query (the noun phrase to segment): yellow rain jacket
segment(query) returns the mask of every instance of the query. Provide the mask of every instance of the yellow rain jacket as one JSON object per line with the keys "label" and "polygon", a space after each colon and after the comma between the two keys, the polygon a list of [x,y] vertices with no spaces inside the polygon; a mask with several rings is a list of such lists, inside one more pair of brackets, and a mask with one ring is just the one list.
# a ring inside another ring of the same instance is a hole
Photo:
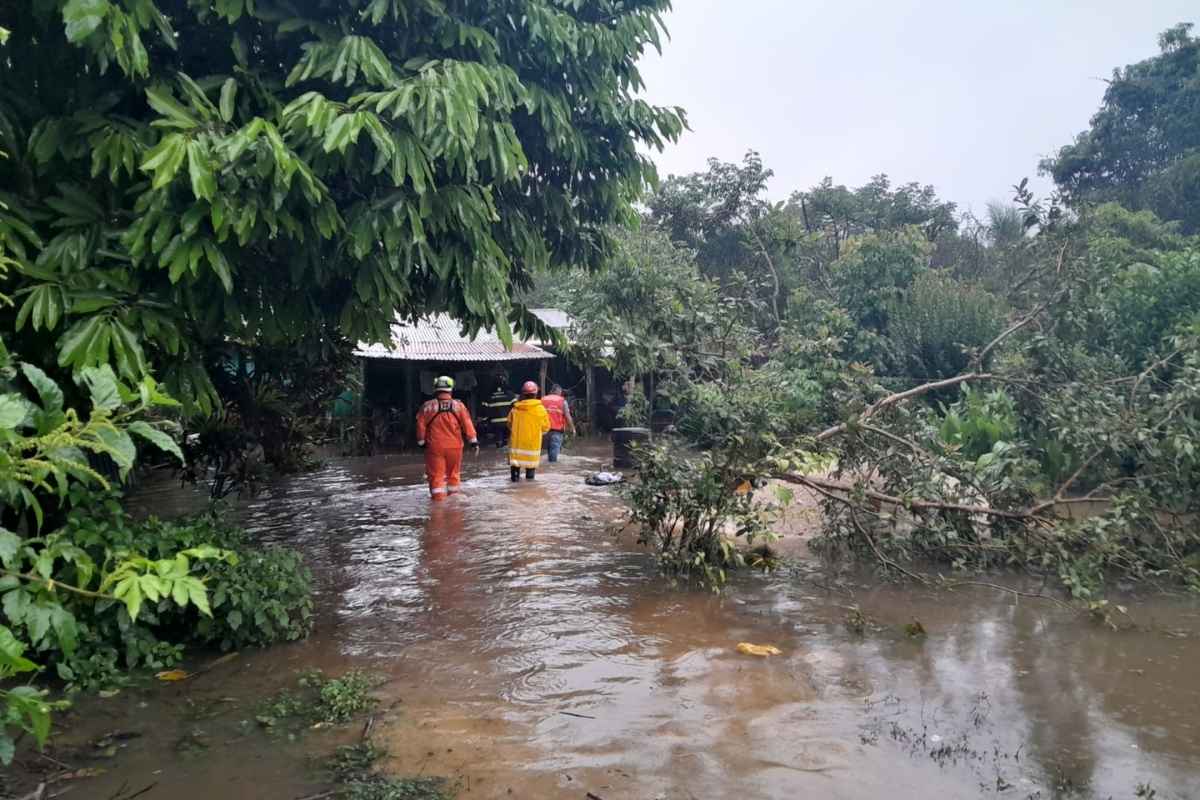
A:
{"label": "yellow rain jacket", "polygon": [[536,398],[517,400],[508,416],[508,423],[510,430],[509,466],[535,470],[539,465],[543,433],[550,431],[550,421],[548,413],[540,400]]}

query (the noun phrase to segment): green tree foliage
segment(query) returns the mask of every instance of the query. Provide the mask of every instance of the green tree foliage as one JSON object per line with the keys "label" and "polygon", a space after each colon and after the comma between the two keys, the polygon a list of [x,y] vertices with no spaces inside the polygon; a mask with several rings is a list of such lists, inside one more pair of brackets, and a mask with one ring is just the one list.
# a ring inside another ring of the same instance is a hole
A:
{"label": "green tree foliage", "polygon": [[561,264],[598,265],[612,249],[608,225],[631,219],[631,203],[654,173],[639,146],[660,146],[683,129],[681,112],[650,106],[635,96],[642,84],[634,61],[647,46],[658,46],[664,2],[483,2],[451,5],[411,0],[320,0],[299,5],[271,0],[18,0],[0,8],[0,25],[10,30],[0,88],[0,148],[10,156],[0,166],[0,236],[16,266],[10,286],[18,305],[5,328],[17,331],[19,349],[70,371],[105,364],[133,379],[153,368],[190,410],[211,411],[216,403],[204,350],[227,343],[319,349],[336,340],[385,339],[393,317],[447,309],[472,329],[494,325],[504,337],[529,318],[510,307],[513,289],[527,284],[532,270]]}
{"label": "green tree foliage", "polygon": [[856,236],[900,229],[911,226],[919,228],[929,242],[956,231],[955,203],[938,200],[934,187],[911,182],[894,188],[888,175],[881,174],[873,177],[867,184],[852,190],[843,185],[835,185],[829,177],[805,192],[795,192],[789,203],[801,217],[807,231],[825,233],[824,239],[836,258],[841,244]]}
{"label": "green tree foliage", "polygon": [[617,233],[618,246],[606,269],[594,274],[580,271],[561,296],[574,321],[571,339],[583,359],[605,365],[621,378],[657,374],[663,376],[679,373],[715,374],[755,346],[755,336],[747,321],[754,311],[754,301],[734,288],[724,289],[714,280],[702,276],[690,251],[672,242],[665,232],[649,224],[636,231]]}
{"label": "green tree foliage", "polygon": [[748,226],[759,222],[770,209],[763,196],[773,172],[765,168],[759,155],[751,150],[740,165],[709,159],[707,171],[683,176],[670,176],[649,199],[650,217],[669,234],[673,241],[696,252],[697,262],[706,273],[715,277],[727,276],[735,270],[745,270],[754,264],[758,250],[747,231]]}
{"label": "green tree foliage", "polygon": [[1002,330],[1008,311],[1005,301],[977,285],[955,279],[944,270],[925,270],[918,274],[907,291],[890,299],[887,304],[888,324],[887,336],[889,372],[923,381],[954,376],[969,369],[971,355],[979,351]]}
{"label": "green tree foliage", "polygon": [[[955,220],[952,207],[915,185],[894,190],[882,180],[854,192],[825,185],[780,208],[762,198],[764,167],[753,159],[739,167],[714,163],[705,174],[668,182],[666,200],[651,200],[650,221],[629,256],[574,290],[590,349],[636,366],[628,374],[653,372],[676,413],[674,433],[641,454],[640,481],[627,492],[633,518],[667,570],[717,582],[743,559],[733,542],[769,531],[772,505],[745,496],[770,478],[804,487],[824,500],[826,528],[820,541],[829,551],[865,554],[889,569],[916,555],[960,568],[1011,566],[1056,577],[1075,597],[1095,603],[1110,575],[1200,586],[1200,542],[1186,517],[1197,510],[1200,383],[1196,379],[1200,310],[1196,263],[1200,245],[1149,213],[1106,203],[1069,216],[1032,198],[1025,183],[1015,186],[1018,205],[992,207],[986,222]],[[791,292],[775,313],[760,313],[774,298],[774,274]],[[1099,513],[1064,521],[1062,506],[1094,504]]]}
{"label": "green tree foliage", "polygon": [[1101,105],[1087,130],[1042,165],[1073,204],[1116,201],[1133,210],[1149,209],[1165,220],[1178,221],[1185,232],[1200,233],[1200,86],[1195,78],[1200,67],[1200,40],[1191,34],[1192,24],[1180,24],[1159,35],[1160,55],[1113,71]]}
{"label": "green tree foliage", "polygon": [[916,228],[902,228],[875,234],[869,234],[853,238],[846,242],[839,257],[830,266],[829,271],[835,299],[848,313],[857,326],[865,331],[887,335],[892,310],[907,294],[917,276],[928,269],[932,248]]}
{"label": "green tree foliage", "polygon": [[[736,280],[749,285],[760,303],[758,326],[769,332],[778,329],[793,312],[792,305],[822,295],[833,301],[837,292],[829,275],[833,265],[855,241],[880,241],[871,237],[891,238],[904,231],[928,244],[924,265],[940,261],[953,265],[958,238],[954,204],[939,200],[933,187],[912,183],[894,186],[887,175],[877,175],[867,184],[852,190],[828,178],[806,191],[793,193],[786,203],[771,203],[765,196],[771,175],[756,152],[750,151],[740,165],[711,159],[706,172],[668,178],[648,200],[649,219],[668,233],[676,244],[695,250],[697,263],[704,274],[725,283]],[[886,287],[894,284],[893,276],[883,275],[880,282]],[[881,266],[886,274],[890,261]],[[943,248],[952,252],[942,257]]]}

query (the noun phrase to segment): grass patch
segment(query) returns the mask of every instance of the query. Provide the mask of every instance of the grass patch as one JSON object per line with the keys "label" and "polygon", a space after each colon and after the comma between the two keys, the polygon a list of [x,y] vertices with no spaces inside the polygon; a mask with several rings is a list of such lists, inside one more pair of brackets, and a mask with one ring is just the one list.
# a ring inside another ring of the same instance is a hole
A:
{"label": "grass patch", "polygon": [[453,800],[457,793],[457,785],[443,777],[387,777],[374,772],[374,764],[387,753],[369,742],[340,747],[326,763],[326,771],[339,785],[336,796],[341,800]]}
{"label": "grass patch", "polygon": [[375,763],[386,755],[385,751],[368,742],[358,744],[339,747],[331,757],[325,762],[324,769],[331,778],[339,782],[345,782],[371,774]]}
{"label": "grass patch", "polygon": [[309,670],[299,674],[295,688],[283,689],[258,707],[256,717],[259,723],[269,729],[288,727],[341,724],[347,722],[356,715],[372,708],[378,702],[369,692],[381,683],[379,677],[357,670],[351,670],[339,678],[327,679],[320,670]]}
{"label": "grass patch", "polygon": [[337,796],[343,800],[453,800],[456,795],[455,785],[446,779],[439,777],[422,777],[392,778],[376,775],[372,775],[365,778],[351,781],[345,784]]}

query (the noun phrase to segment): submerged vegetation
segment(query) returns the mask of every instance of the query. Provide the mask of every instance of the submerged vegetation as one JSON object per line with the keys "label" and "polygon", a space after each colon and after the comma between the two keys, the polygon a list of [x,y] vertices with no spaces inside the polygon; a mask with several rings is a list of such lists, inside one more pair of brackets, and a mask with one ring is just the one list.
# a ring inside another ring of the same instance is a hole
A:
{"label": "submerged vegetation", "polygon": [[306,670],[298,676],[295,689],[283,689],[258,708],[257,719],[262,726],[272,729],[279,727],[292,728],[298,726],[305,728],[319,724],[339,724],[347,722],[356,715],[373,707],[376,701],[369,692],[379,683],[378,679],[360,671],[352,670],[337,678],[326,678],[320,670]]}
{"label": "submerged vegetation", "polygon": [[340,747],[326,764],[326,769],[339,785],[336,796],[345,800],[453,800],[457,793],[453,784],[445,778],[428,776],[399,778],[382,775],[375,771],[375,763],[386,756],[386,752],[367,742]]}

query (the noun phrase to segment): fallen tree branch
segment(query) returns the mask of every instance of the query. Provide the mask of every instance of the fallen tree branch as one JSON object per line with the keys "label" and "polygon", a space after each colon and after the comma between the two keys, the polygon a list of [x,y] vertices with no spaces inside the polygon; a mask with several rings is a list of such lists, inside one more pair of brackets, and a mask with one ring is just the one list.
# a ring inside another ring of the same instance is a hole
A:
{"label": "fallen tree branch", "polygon": [[946,581],[942,580],[941,586],[949,590],[965,586],[975,586],[997,590],[1020,597],[1048,601],[1060,607],[1073,613],[1080,613],[1081,609],[1051,596],[1039,593],[1027,592],[997,584],[984,581],[966,580]]}
{"label": "fallen tree branch", "polygon": [[[854,420],[829,427],[816,436],[816,441],[821,442],[845,432],[854,424],[859,424],[888,408],[934,391],[952,387],[972,381],[990,379],[996,376],[983,370],[983,365],[988,355],[1007,339],[1037,319],[1050,305],[1058,300],[1060,293],[1056,293],[1055,296],[1040,303],[990,341],[973,360],[975,368],[968,372],[949,378],[928,382],[904,391],[891,394],[870,405]],[[1057,270],[1061,271],[1065,251],[1065,247],[1059,253]]]}
{"label": "fallen tree branch", "polygon": [[821,442],[845,432],[853,425],[869,419],[881,411],[896,405],[940,389],[948,388],[972,381],[989,379],[993,377],[990,373],[973,371],[950,378],[926,383],[910,389],[889,395],[870,405],[856,419],[829,427],[816,436],[816,441]]}
{"label": "fallen tree branch", "polygon": [[[824,489],[834,493],[842,492],[848,495],[859,492],[864,496],[876,501],[916,511],[953,511],[971,514],[978,514],[1017,520],[1029,520],[1035,517],[1032,508],[1015,511],[994,508],[989,506],[969,505],[939,501],[908,499],[883,493],[852,484],[809,475],[800,475],[789,473],[781,473],[771,476],[780,480],[818,490]],[[849,498],[838,497],[834,498],[853,505]]]}
{"label": "fallen tree branch", "polygon": [[850,520],[853,526],[866,541],[879,561],[886,566],[924,585],[929,585],[930,581],[925,577],[901,566],[893,560],[886,557],[879,548],[870,533],[859,524],[856,512],[852,509],[850,515]]}
{"label": "fallen tree branch", "polygon": [[1048,601],[1073,613],[1079,613],[1080,609],[1058,599],[1044,594],[1028,592],[985,581],[967,580],[946,581],[940,574],[937,582],[925,576],[907,569],[885,555],[880,549],[872,536],[859,522],[853,508],[849,517],[852,525],[867,543],[881,564],[925,586],[936,586],[948,590],[966,586],[977,586],[1007,593],[1015,596]]}
{"label": "fallen tree branch", "polygon": [[926,458],[931,462],[935,462],[939,460],[937,456],[926,449],[904,437],[870,424],[859,423],[858,427],[864,430],[883,437],[895,443],[905,447],[913,452]]}
{"label": "fallen tree branch", "polygon": [[[1076,470],[1065,481],[1058,489],[1053,497],[1031,508],[1031,513],[1037,514],[1060,503],[1066,502],[1065,494],[1091,464],[1107,450],[1107,446],[1096,451],[1082,462]],[[1092,499],[1089,495],[1088,499]]]}
{"label": "fallen tree branch", "polygon": [[982,515],[1013,520],[1051,524],[1051,516],[1043,513],[1054,506],[1095,502],[1099,499],[1092,492],[1088,496],[1069,498],[1057,498],[1018,510],[1007,510],[981,505],[970,505],[940,501],[907,498],[883,493],[854,484],[815,476],[790,473],[777,473],[770,476],[775,479],[812,489],[831,499],[853,506],[855,502],[849,497],[836,494],[840,492],[848,496],[859,492],[865,497],[880,503],[916,511],[947,511]]}
{"label": "fallen tree branch", "polygon": [[[986,357],[1005,340],[1038,318],[1052,303],[1057,302],[1063,292],[1058,292],[1053,296],[1040,303],[1008,328],[1003,331],[984,347],[975,359],[976,371],[981,370]],[[1056,268],[1056,274],[1061,274],[1065,256],[1066,246],[1064,245],[1059,252]]]}

